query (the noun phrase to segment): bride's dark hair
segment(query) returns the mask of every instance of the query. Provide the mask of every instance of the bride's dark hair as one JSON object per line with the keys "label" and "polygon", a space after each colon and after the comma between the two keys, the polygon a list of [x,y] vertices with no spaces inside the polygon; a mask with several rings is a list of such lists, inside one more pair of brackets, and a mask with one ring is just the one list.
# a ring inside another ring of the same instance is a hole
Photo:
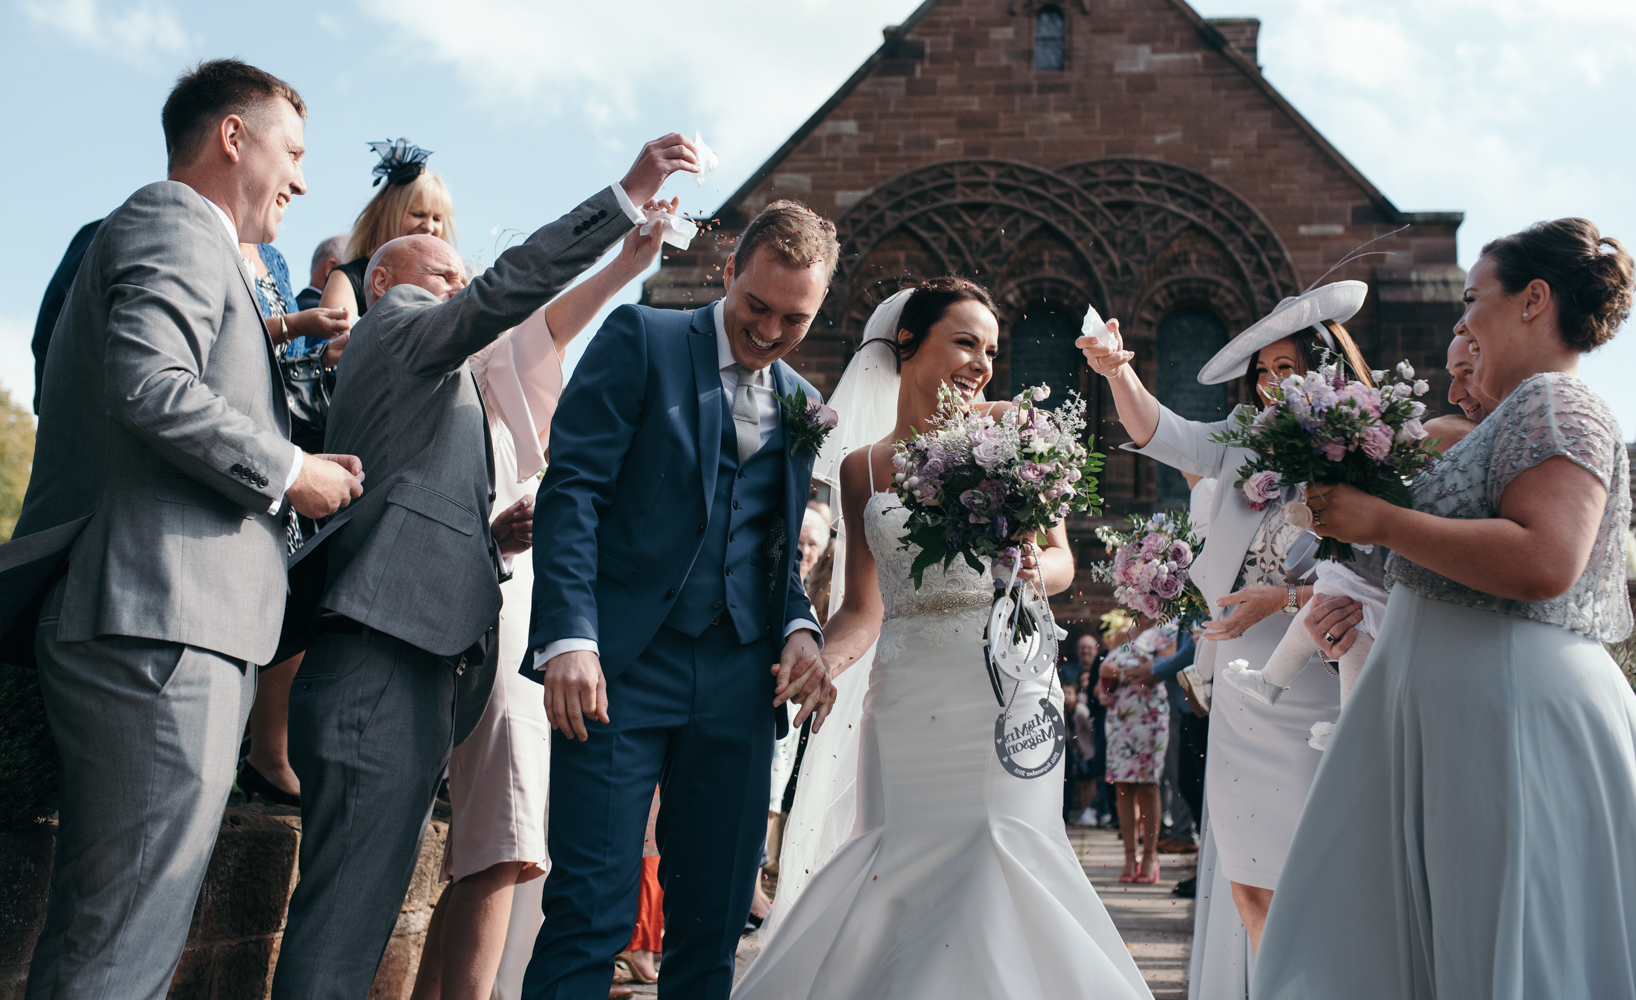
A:
{"label": "bride's dark hair", "polygon": [[888,339],[887,344],[895,355],[900,371],[902,362],[914,356],[935,324],[940,321],[955,304],[965,301],[977,301],[997,316],[997,308],[988,289],[968,279],[950,275],[902,283],[899,290],[914,289],[904,305],[898,324],[899,331],[908,330],[911,336],[906,340]]}

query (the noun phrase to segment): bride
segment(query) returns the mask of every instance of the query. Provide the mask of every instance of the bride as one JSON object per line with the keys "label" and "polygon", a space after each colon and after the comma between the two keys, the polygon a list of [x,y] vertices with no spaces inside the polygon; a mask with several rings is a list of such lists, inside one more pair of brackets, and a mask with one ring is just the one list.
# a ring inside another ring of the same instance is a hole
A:
{"label": "bride", "polygon": [[[892,296],[878,308],[833,400],[843,420],[825,453],[838,464],[844,539],[844,597],[825,628],[824,660],[832,676],[866,662],[867,686],[857,727],[849,730],[844,710],[823,728],[832,741],[856,737],[856,819],[850,839],[827,862],[800,841],[816,836],[793,815],[780,869],[788,876],[803,875],[800,896],[783,904],[776,926],[733,995],[740,999],[981,996],[987,998],[1150,997],[1140,973],[1078,863],[1063,829],[1061,764],[1034,778],[1017,777],[998,759],[994,736],[999,710],[983,665],[983,635],[994,591],[992,581],[957,559],[946,569],[929,568],[918,591],[908,575],[913,554],[900,543],[907,514],[891,493],[893,443],[930,428],[941,386],[952,385],[966,403],[996,414],[1011,404],[981,402],[999,339],[994,305],[987,291],[970,281],[939,277]],[[1073,577],[1073,560],[1060,523],[1042,548],[1027,547],[1020,576],[1052,593],[1066,589]],[[1060,713],[1062,696],[1052,672],[1006,695],[1018,706],[1047,699]],[[804,771],[799,794],[829,797]],[[815,741],[805,758],[829,757]],[[804,848],[813,863],[791,869]]]}

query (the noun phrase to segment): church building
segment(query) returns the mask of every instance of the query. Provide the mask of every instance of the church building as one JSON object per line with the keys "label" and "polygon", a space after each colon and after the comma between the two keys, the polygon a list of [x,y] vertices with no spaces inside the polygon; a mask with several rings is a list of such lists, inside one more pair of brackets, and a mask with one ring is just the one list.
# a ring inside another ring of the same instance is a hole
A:
{"label": "church building", "polygon": [[[926,0],[903,24],[887,28],[882,46],[719,208],[718,225],[682,253],[672,249],[644,289],[644,304],[692,309],[721,296],[721,268],[742,225],[771,200],[795,199],[836,221],[841,262],[822,314],[789,362],[824,392],[833,390],[873,307],[905,278],[957,273],[987,285],[1000,305],[1000,354],[988,398],[1004,398],[1026,385],[1048,383],[1057,401],[1071,388],[1085,395],[1098,449],[1108,456],[1102,487],[1109,517],[1183,505],[1189,492],[1179,473],[1116,448],[1126,439],[1106,390],[1073,346],[1086,305],[1119,320],[1142,379],[1164,403],[1187,418],[1217,420],[1250,395],[1248,385],[1200,386],[1196,372],[1234,334],[1313,283],[1350,278],[1370,284],[1368,302],[1348,326],[1370,364],[1383,368],[1406,358],[1434,382],[1433,413],[1444,407],[1443,355],[1460,306],[1464,275],[1455,258],[1460,212],[1405,212],[1373,185],[1263,77],[1257,58],[1256,18],[1204,19],[1183,0]],[[1109,607],[1108,588],[1083,581],[1059,600],[1073,618]],[[1080,567],[1107,558],[1091,532],[1099,521],[1083,517],[1070,526]],[[1375,254],[1336,266],[1369,241]]]}

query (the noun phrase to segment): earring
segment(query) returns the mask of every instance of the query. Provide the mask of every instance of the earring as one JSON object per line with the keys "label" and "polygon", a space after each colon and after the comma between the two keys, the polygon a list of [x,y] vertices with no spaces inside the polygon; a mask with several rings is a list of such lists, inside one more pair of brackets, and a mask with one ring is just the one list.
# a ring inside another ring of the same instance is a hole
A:
{"label": "earring", "polygon": [[1530,314],[1526,311],[1525,310],[1522,314],[1522,318],[1527,319],[1529,315]]}

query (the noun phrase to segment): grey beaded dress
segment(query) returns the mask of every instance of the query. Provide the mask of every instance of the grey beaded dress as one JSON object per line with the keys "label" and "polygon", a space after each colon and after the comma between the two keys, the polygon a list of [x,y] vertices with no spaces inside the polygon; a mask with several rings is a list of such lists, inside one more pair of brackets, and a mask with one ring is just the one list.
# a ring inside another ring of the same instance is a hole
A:
{"label": "grey beaded dress", "polygon": [[1388,569],[1389,602],[1385,622],[1315,779],[1266,925],[1254,977],[1257,1000],[1397,998],[1636,998],[1636,694],[1600,643],[1626,637],[1632,622],[1625,581],[1626,533],[1631,511],[1628,463],[1618,424],[1602,400],[1572,376],[1547,372],[1525,380],[1482,424],[1414,484],[1415,508],[1448,518],[1497,518],[1504,492],[1517,475],[1559,455],[1593,473],[1608,491],[1600,528],[1583,575],[1566,593],[1545,602],[1503,601],[1394,555]]}

